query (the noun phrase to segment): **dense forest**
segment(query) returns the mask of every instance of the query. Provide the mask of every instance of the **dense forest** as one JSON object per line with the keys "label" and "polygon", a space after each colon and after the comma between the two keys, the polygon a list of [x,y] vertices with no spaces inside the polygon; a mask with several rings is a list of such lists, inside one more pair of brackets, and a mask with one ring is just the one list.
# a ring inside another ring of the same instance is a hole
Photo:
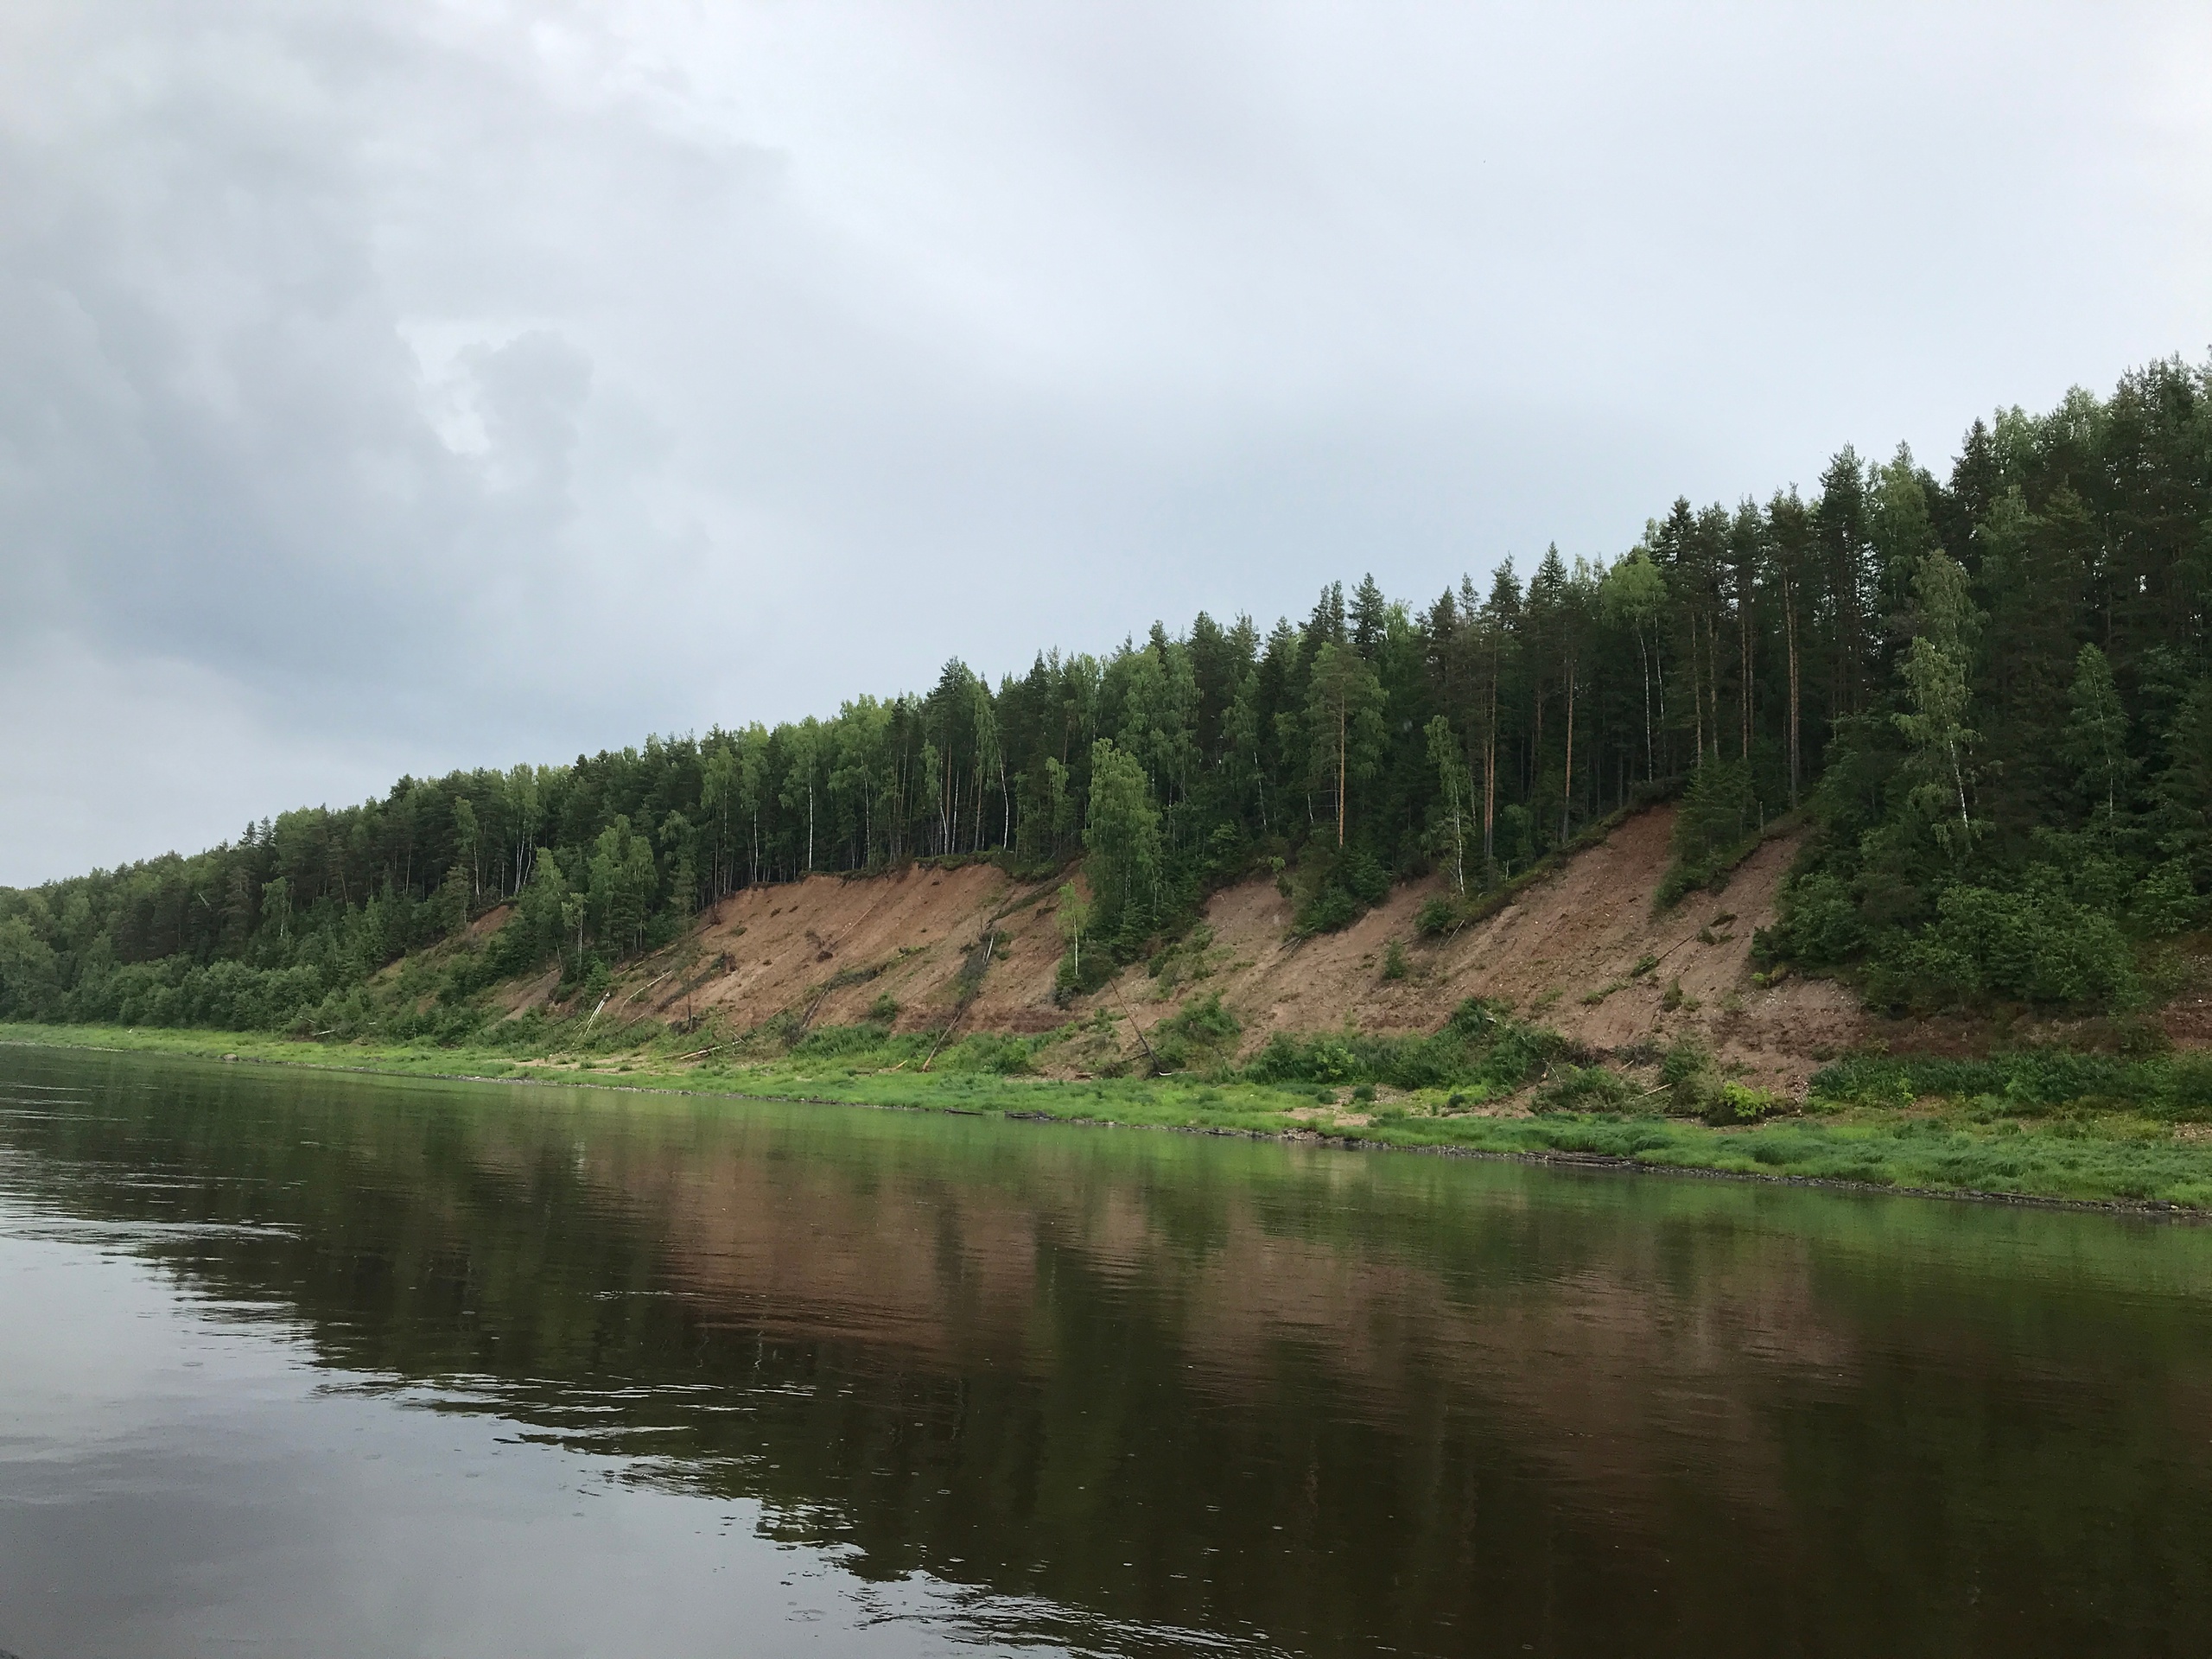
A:
{"label": "dense forest", "polygon": [[739,887],[930,859],[989,857],[1040,876],[1082,858],[1090,894],[1062,976],[1073,989],[1185,925],[1211,888],[1258,868],[1278,874],[1307,931],[1340,927],[1402,876],[1442,869],[1451,895],[1423,916],[1437,927],[1611,812],[1664,793],[1681,797],[1673,892],[1718,879],[1767,826],[1795,812],[1813,826],[1767,957],[1853,976],[1885,1007],[1991,1002],[2124,1007],[2157,992],[2158,941],[2198,926],[2212,883],[2212,370],[2170,360],[2128,374],[2107,400],[2080,391],[2041,418],[2012,409],[1972,428],[1945,480],[1900,449],[1886,461],[1839,453],[1809,489],[1700,508],[1680,499],[1618,558],[1544,556],[1411,603],[1332,584],[1303,621],[1196,619],[1104,655],[1047,653],[995,684],[955,660],[925,694],[856,698],[828,719],[726,728],[550,766],[401,779],[380,801],[284,812],[219,847],[0,894],[0,1017],[346,1032],[425,1017],[372,992],[379,970],[448,937],[445,1027],[491,979],[558,960],[566,979],[588,985]]}

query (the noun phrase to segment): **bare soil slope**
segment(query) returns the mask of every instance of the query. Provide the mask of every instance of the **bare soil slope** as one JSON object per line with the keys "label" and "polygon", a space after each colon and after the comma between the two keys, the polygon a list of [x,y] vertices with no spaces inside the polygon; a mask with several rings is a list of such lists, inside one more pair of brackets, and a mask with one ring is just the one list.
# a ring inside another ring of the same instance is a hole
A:
{"label": "bare soil slope", "polygon": [[[898,1029],[938,1028],[957,1004],[957,980],[968,957],[988,944],[990,958],[963,1028],[1033,1033],[1052,1028],[1068,1017],[1052,1002],[1052,979],[1063,945],[1038,902],[1053,889],[1020,887],[995,868],[979,865],[950,869],[918,867],[889,875],[856,879],[818,874],[789,885],[748,889],[721,903],[677,945],[649,958],[617,988],[607,1008],[610,1017],[653,1016],[672,1021],[719,1015],[738,1028],[750,1028],[789,1014],[812,1026],[857,1024],[887,993],[899,1006]],[[542,980],[528,988],[521,1002],[545,998],[552,984]]]}
{"label": "bare soil slope", "polygon": [[[1176,988],[1173,1000],[1214,990],[1245,1020],[1247,1052],[1277,1031],[1309,1032],[1350,1024],[1368,1031],[1433,1031],[1465,996],[1490,997],[1600,1050],[1696,1035],[1764,1086],[1799,1090],[1823,1057],[1859,1039],[1864,1020],[1851,994],[1829,982],[1788,980],[1769,989],[1753,987],[1749,956],[1752,929],[1772,924],[1777,891],[1796,851],[1794,837],[1770,841],[1734,873],[1724,892],[1694,893],[1670,910],[1655,914],[1652,898],[1669,864],[1673,808],[1662,807],[1632,817],[1600,845],[1574,856],[1491,918],[1438,943],[1421,941],[1412,922],[1441,880],[1401,886],[1387,902],[1339,933],[1300,941],[1287,937],[1290,905],[1269,883],[1247,882],[1216,896],[1205,918],[1215,934],[1205,979]],[[1391,941],[1402,944],[1411,971],[1395,982],[1382,976]],[[1135,969],[1124,980],[1133,1001],[1145,977]],[[1676,1007],[1662,1007],[1677,983]]]}
{"label": "bare soil slope", "polygon": [[[857,1023],[886,993],[899,1005],[899,1029],[939,1028],[958,1004],[963,963],[983,969],[961,1029],[1033,1033],[1106,1010],[1119,1043],[1135,1051],[1133,1024],[1147,1028],[1195,997],[1215,993],[1243,1020],[1247,1054],[1280,1031],[1431,1032],[1467,996],[1492,997],[1599,1050],[1696,1035],[1764,1086],[1799,1090],[1821,1059],[1861,1039],[1866,1022],[1850,993],[1830,982],[1790,979],[1768,989],[1753,987],[1748,954],[1753,928],[1772,923],[1777,889],[1795,851],[1794,839],[1770,841],[1736,871],[1724,892],[1698,893],[1658,914],[1651,899],[1668,864],[1673,810],[1661,807],[1630,819],[1602,844],[1575,855],[1493,916],[1441,941],[1421,940],[1412,919],[1441,881],[1409,883],[1344,931],[1300,941],[1288,935],[1291,906],[1268,879],[1249,880],[1213,896],[1203,919],[1211,936],[1203,950],[1177,952],[1175,971],[1158,977],[1134,967],[1106,990],[1060,1008],[1051,995],[1063,944],[1053,923],[1055,883],[1023,887],[990,866],[912,869],[873,879],[818,876],[789,886],[750,890],[725,902],[678,945],[644,963],[613,994],[609,1015],[687,1020],[715,1014],[741,1028],[791,1014],[815,1027]],[[1402,945],[1410,970],[1396,981],[1382,976],[1391,942]],[[512,1006],[545,999],[551,984],[518,987]]]}

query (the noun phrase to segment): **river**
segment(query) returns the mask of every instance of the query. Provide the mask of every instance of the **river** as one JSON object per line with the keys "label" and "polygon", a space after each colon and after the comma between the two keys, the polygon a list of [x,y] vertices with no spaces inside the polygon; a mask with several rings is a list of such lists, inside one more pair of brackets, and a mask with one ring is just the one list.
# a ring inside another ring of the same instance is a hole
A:
{"label": "river", "polygon": [[25,1659],[183,1659],[215,1655],[1586,1654],[2202,1653],[2212,1643],[2212,1229],[2112,1217],[986,1119],[543,1087],[464,1084],[17,1047],[0,1054],[0,1647]]}

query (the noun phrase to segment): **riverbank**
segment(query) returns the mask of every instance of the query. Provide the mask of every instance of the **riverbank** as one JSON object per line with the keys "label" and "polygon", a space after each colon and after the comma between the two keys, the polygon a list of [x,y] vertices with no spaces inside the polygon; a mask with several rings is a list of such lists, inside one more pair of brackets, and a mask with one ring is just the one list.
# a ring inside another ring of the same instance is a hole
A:
{"label": "riverbank", "polygon": [[2212,1131],[2129,1110],[2043,1109],[2018,1116],[1988,1097],[1926,1097],[1892,1106],[1815,1100],[1808,1112],[1731,1128],[1649,1113],[1530,1110],[1512,1100],[1459,1107],[1440,1091],[1382,1092],[1374,1102],[1342,1101],[1326,1089],[1185,1077],[1053,1079],[978,1070],[937,1071],[783,1059],[750,1062],[657,1052],[654,1045],[591,1054],[521,1056],[480,1048],[366,1043],[325,1044],[246,1033],[0,1025],[0,1044],[152,1054],[425,1077],[781,1099],[1302,1139],[1318,1138],[1374,1147],[1587,1162],[1950,1196],[2212,1212]]}

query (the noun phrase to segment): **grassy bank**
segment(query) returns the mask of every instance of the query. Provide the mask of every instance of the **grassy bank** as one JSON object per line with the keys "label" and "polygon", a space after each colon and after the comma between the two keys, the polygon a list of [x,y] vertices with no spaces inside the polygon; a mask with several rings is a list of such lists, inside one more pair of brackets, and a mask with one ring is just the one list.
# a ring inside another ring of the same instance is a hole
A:
{"label": "grassy bank", "polygon": [[1195,1077],[1059,1079],[1017,1074],[1005,1039],[980,1037],[942,1052],[925,1072],[921,1040],[836,1036],[771,1058],[682,1050],[680,1039],[536,1046],[541,1052],[369,1042],[327,1044],[245,1033],[0,1025],[0,1042],[458,1077],[774,1097],[1265,1135],[1317,1134],[1370,1145],[1501,1154],[1611,1159],[1641,1166],[1863,1184],[1890,1189],[2212,1210],[2212,1136],[2196,1110],[2198,1079],[2180,1062],[2120,1072],[2089,1061],[2077,1080],[2065,1058],[1975,1063],[1980,1070],[1916,1077],[1911,1061],[1849,1060],[1823,1073],[1808,1112],[1732,1128],[1631,1110],[1524,1112],[1479,1088],[1386,1090],[1372,1102],[1313,1084],[1206,1080]]}

